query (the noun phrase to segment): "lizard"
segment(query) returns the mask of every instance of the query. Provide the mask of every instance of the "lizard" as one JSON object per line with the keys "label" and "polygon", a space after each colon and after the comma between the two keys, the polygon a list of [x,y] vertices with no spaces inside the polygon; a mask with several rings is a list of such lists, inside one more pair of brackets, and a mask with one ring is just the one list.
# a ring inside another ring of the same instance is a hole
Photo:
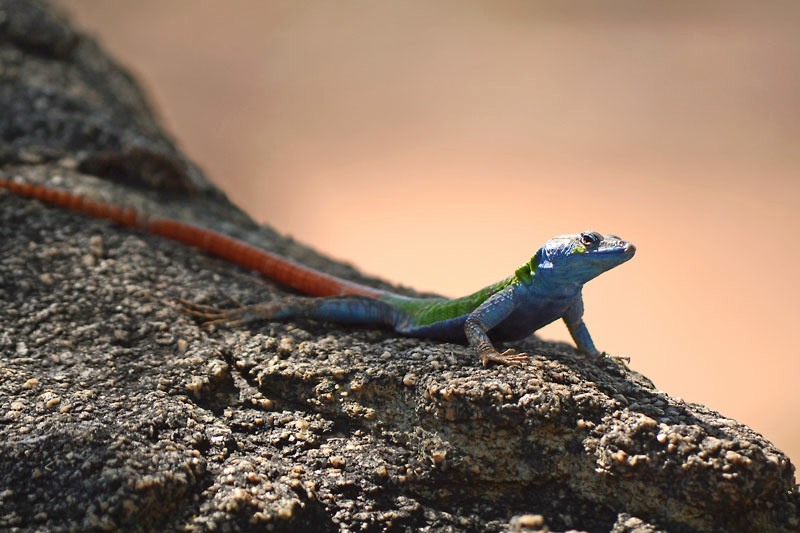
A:
{"label": "lizard", "polygon": [[402,335],[470,345],[485,366],[491,364],[516,365],[529,356],[511,349],[499,353],[493,342],[518,340],[559,319],[563,320],[579,351],[593,359],[606,355],[596,348],[583,319],[584,307],[581,289],[585,283],[632,258],[636,250],[634,245],[616,236],[590,231],[553,237],[537,250],[531,259],[518,268],[508,277],[464,297],[450,299],[442,297],[411,297],[353,282],[325,273],[218,232],[173,219],[151,216],[133,209],[94,200],[60,189],[0,178],[0,187],[13,193],[190,245],[247,269],[253,270],[274,281],[306,295],[287,297],[264,303],[223,309],[178,299],[182,312],[201,320],[204,326],[234,326],[257,321],[305,318],[329,322],[389,328]]}

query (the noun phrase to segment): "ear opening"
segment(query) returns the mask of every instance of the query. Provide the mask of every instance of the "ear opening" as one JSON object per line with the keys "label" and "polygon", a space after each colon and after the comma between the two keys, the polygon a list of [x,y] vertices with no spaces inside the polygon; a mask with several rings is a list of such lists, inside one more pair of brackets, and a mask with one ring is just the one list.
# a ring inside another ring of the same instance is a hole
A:
{"label": "ear opening", "polygon": [[552,268],[553,266],[552,262],[544,258],[544,253],[542,248],[540,248],[531,259],[530,263],[530,267],[531,273],[535,275],[538,269],[543,268]]}

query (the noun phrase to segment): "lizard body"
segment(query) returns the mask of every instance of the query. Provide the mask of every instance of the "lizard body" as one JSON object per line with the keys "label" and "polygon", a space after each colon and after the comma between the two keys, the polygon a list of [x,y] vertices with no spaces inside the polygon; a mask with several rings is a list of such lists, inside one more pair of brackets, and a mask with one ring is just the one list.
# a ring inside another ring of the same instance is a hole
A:
{"label": "lizard body", "polygon": [[589,280],[631,258],[636,251],[633,245],[613,235],[603,235],[591,231],[552,238],[508,278],[461,298],[415,298],[373,288],[329,275],[219,233],[175,220],[148,216],[131,209],[95,201],[64,191],[0,178],[0,187],[18,195],[36,199],[194,246],[313,297],[292,296],[266,303],[225,310],[180,300],[185,312],[205,320],[207,325],[224,324],[231,325],[260,320],[289,320],[300,317],[340,323],[388,327],[404,335],[469,344],[477,353],[483,363],[517,364],[528,356],[509,350],[499,354],[492,342],[519,339],[558,319],[563,319],[579,350],[588,355],[598,357],[603,355],[595,347],[583,319],[582,287]]}

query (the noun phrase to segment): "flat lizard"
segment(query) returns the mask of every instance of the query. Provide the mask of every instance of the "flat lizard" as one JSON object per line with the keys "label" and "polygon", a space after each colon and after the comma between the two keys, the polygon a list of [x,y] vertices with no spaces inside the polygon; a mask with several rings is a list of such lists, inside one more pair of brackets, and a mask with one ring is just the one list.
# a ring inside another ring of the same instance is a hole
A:
{"label": "flat lizard", "polygon": [[319,271],[220,233],[176,220],[149,216],[131,209],[96,201],[62,190],[0,178],[0,187],[18,195],[33,198],[91,216],[106,219],[123,226],[135,228],[189,245],[248,269],[309,296],[292,296],[264,303],[225,310],[181,300],[184,312],[205,321],[205,325],[233,325],[264,320],[289,320],[302,317],[324,321],[389,328],[403,335],[467,344],[476,351],[482,363],[519,364],[528,356],[510,349],[499,353],[492,342],[521,339],[559,318],[563,319],[578,349],[588,356],[601,357],[605,354],[596,349],[583,318],[582,287],[586,282],[634,257],[635,246],[613,235],[605,235],[592,231],[559,236],[549,240],[524,264],[508,277],[467,296],[451,299],[440,297],[410,297],[352,282]]}

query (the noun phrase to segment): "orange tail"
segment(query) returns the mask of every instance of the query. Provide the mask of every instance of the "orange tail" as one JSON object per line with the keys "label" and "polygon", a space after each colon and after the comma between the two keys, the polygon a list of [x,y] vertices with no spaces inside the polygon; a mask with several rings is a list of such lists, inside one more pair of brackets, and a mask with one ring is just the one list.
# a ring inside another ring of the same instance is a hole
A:
{"label": "orange tail", "polygon": [[312,296],[359,295],[374,297],[382,296],[382,291],[342,279],[302,265],[217,232],[175,220],[148,216],[131,209],[92,200],[66,191],[53,189],[39,185],[15,182],[0,177],[0,187],[20,196],[32,198],[97,218],[102,218],[127,227],[133,227],[195,247],[237,265],[255,271],[272,280]]}

